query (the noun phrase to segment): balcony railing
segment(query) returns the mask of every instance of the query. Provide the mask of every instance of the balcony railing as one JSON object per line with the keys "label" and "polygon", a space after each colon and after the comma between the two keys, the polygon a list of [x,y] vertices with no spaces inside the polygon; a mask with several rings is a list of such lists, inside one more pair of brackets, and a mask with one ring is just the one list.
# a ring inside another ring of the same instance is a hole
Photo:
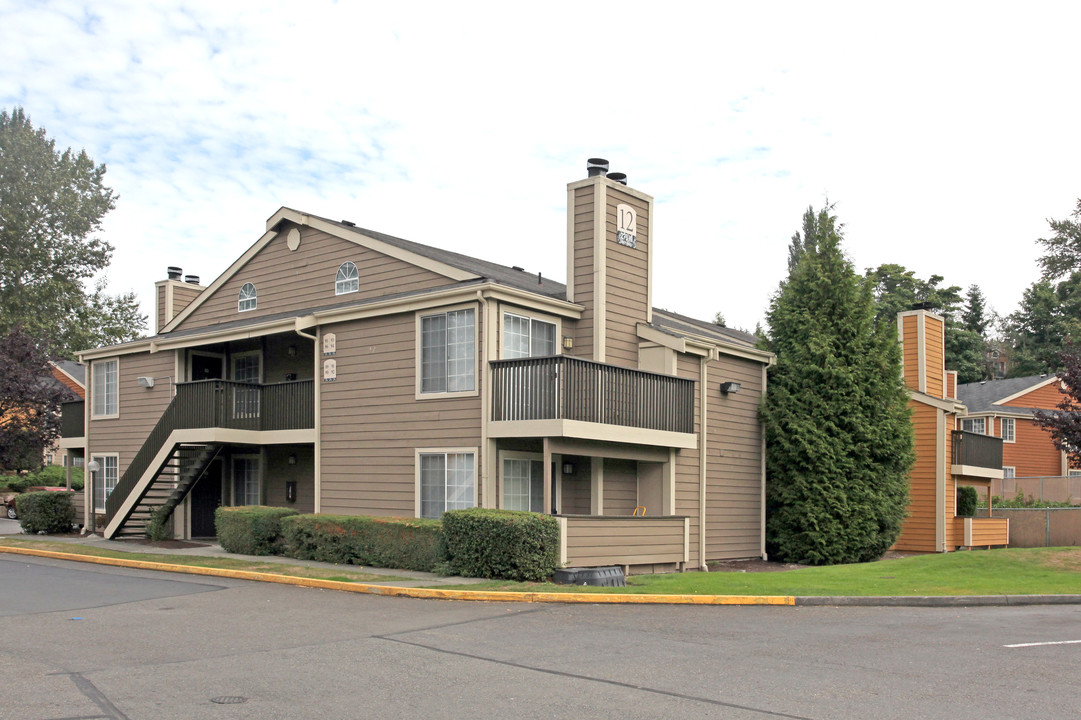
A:
{"label": "balcony railing", "polygon": [[567,356],[492,361],[492,421],[517,421],[563,419],[685,433],[694,432],[694,380],[615,366]]}
{"label": "balcony railing", "polygon": [[955,429],[952,433],[952,464],[957,465],[963,465],[986,468],[1002,469],[1002,439],[991,436]]}
{"label": "balcony railing", "polygon": [[85,436],[85,402],[81,400],[75,401],[63,402],[61,405],[61,438],[76,438]]}

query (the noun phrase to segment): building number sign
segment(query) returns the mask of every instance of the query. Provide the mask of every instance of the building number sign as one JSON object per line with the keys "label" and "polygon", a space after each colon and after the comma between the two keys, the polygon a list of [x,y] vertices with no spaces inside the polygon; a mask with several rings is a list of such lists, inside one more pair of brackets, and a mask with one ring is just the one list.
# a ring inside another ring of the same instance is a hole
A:
{"label": "building number sign", "polygon": [[632,248],[636,248],[636,212],[633,207],[625,204],[619,204],[616,209],[617,217],[617,234],[616,239],[619,244]]}

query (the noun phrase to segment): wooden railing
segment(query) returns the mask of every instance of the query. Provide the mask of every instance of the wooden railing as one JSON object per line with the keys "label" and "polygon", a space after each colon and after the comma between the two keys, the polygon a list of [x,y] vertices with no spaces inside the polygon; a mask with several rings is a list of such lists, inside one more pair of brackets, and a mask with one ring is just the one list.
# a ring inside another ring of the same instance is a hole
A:
{"label": "wooden railing", "polygon": [[991,436],[959,430],[953,430],[952,435],[952,464],[957,465],[967,465],[977,467],[1002,469],[1002,439]]}
{"label": "wooden railing", "polygon": [[492,421],[510,421],[563,419],[686,433],[693,432],[694,380],[615,366],[567,356],[492,361]]}
{"label": "wooden railing", "polygon": [[81,400],[75,401],[63,402],[61,405],[61,438],[76,438],[85,436],[85,402]]}
{"label": "wooden railing", "polygon": [[176,384],[176,394],[109,496],[106,502],[106,519],[110,521],[127,496],[134,488],[173,431],[178,429],[217,428],[264,431],[314,428],[314,381],[308,380],[262,385],[219,380],[205,380]]}

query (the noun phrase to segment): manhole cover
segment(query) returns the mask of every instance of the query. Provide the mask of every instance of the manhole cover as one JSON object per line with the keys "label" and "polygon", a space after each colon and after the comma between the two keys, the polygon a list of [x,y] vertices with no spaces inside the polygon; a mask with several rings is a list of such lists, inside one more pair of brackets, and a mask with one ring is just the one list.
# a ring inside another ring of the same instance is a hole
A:
{"label": "manhole cover", "polygon": [[247,698],[239,696],[221,696],[219,697],[211,698],[211,703],[222,704],[240,704],[246,702]]}

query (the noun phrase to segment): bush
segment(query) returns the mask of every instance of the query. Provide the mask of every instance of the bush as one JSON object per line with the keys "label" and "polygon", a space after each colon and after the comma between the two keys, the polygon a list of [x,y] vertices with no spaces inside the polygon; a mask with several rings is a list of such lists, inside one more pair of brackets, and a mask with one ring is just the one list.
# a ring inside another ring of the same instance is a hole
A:
{"label": "bush", "polygon": [[174,534],[174,528],[172,520],[173,516],[172,512],[167,512],[164,507],[158,507],[151,514],[145,528],[146,537],[150,540],[155,542],[167,540],[172,538]]}
{"label": "bush", "polygon": [[978,495],[976,489],[970,486],[958,486],[956,494],[956,515],[962,517],[971,517],[975,515],[977,507]]}
{"label": "bush", "polygon": [[71,532],[75,519],[75,511],[71,493],[42,491],[21,494],[15,498],[17,512],[22,530],[30,534],[45,533],[50,534]]}
{"label": "bush", "polygon": [[259,506],[240,506],[236,507],[219,507],[215,512],[215,522],[218,542],[226,552],[249,555],[277,555],[281,549],[282,518],[297,514],[296,510],[286,508]]}
{"label": "bush", "polygon": [[290,517],[282,521],[284,544],[283,554],[289,557],[333,563],[395,568],[431,572],[443,561],[442,544],[442,525],[437,519],[393,518],[315,514]]}
{"label": "bush", "polygon": [[[28,484],[33,485],[61,487],[66,486],[66,476],[67,467],[55,465],[45,467],[36,473],[26,476],[34,481]],[[74,490],[82,490],[84,486],[83,473],[82,468],[73,468],[71,474],[71,488]]]}
{"label": "bush", "polygon": [[542,581],[547,579],[558,566],[560,537],[558,522],[554,517],[528,512],[475,508],[466,510],[457,510],[444,513],[442,521],[447,560],[454,573],[469,577],[497,578],[520,581]]}

